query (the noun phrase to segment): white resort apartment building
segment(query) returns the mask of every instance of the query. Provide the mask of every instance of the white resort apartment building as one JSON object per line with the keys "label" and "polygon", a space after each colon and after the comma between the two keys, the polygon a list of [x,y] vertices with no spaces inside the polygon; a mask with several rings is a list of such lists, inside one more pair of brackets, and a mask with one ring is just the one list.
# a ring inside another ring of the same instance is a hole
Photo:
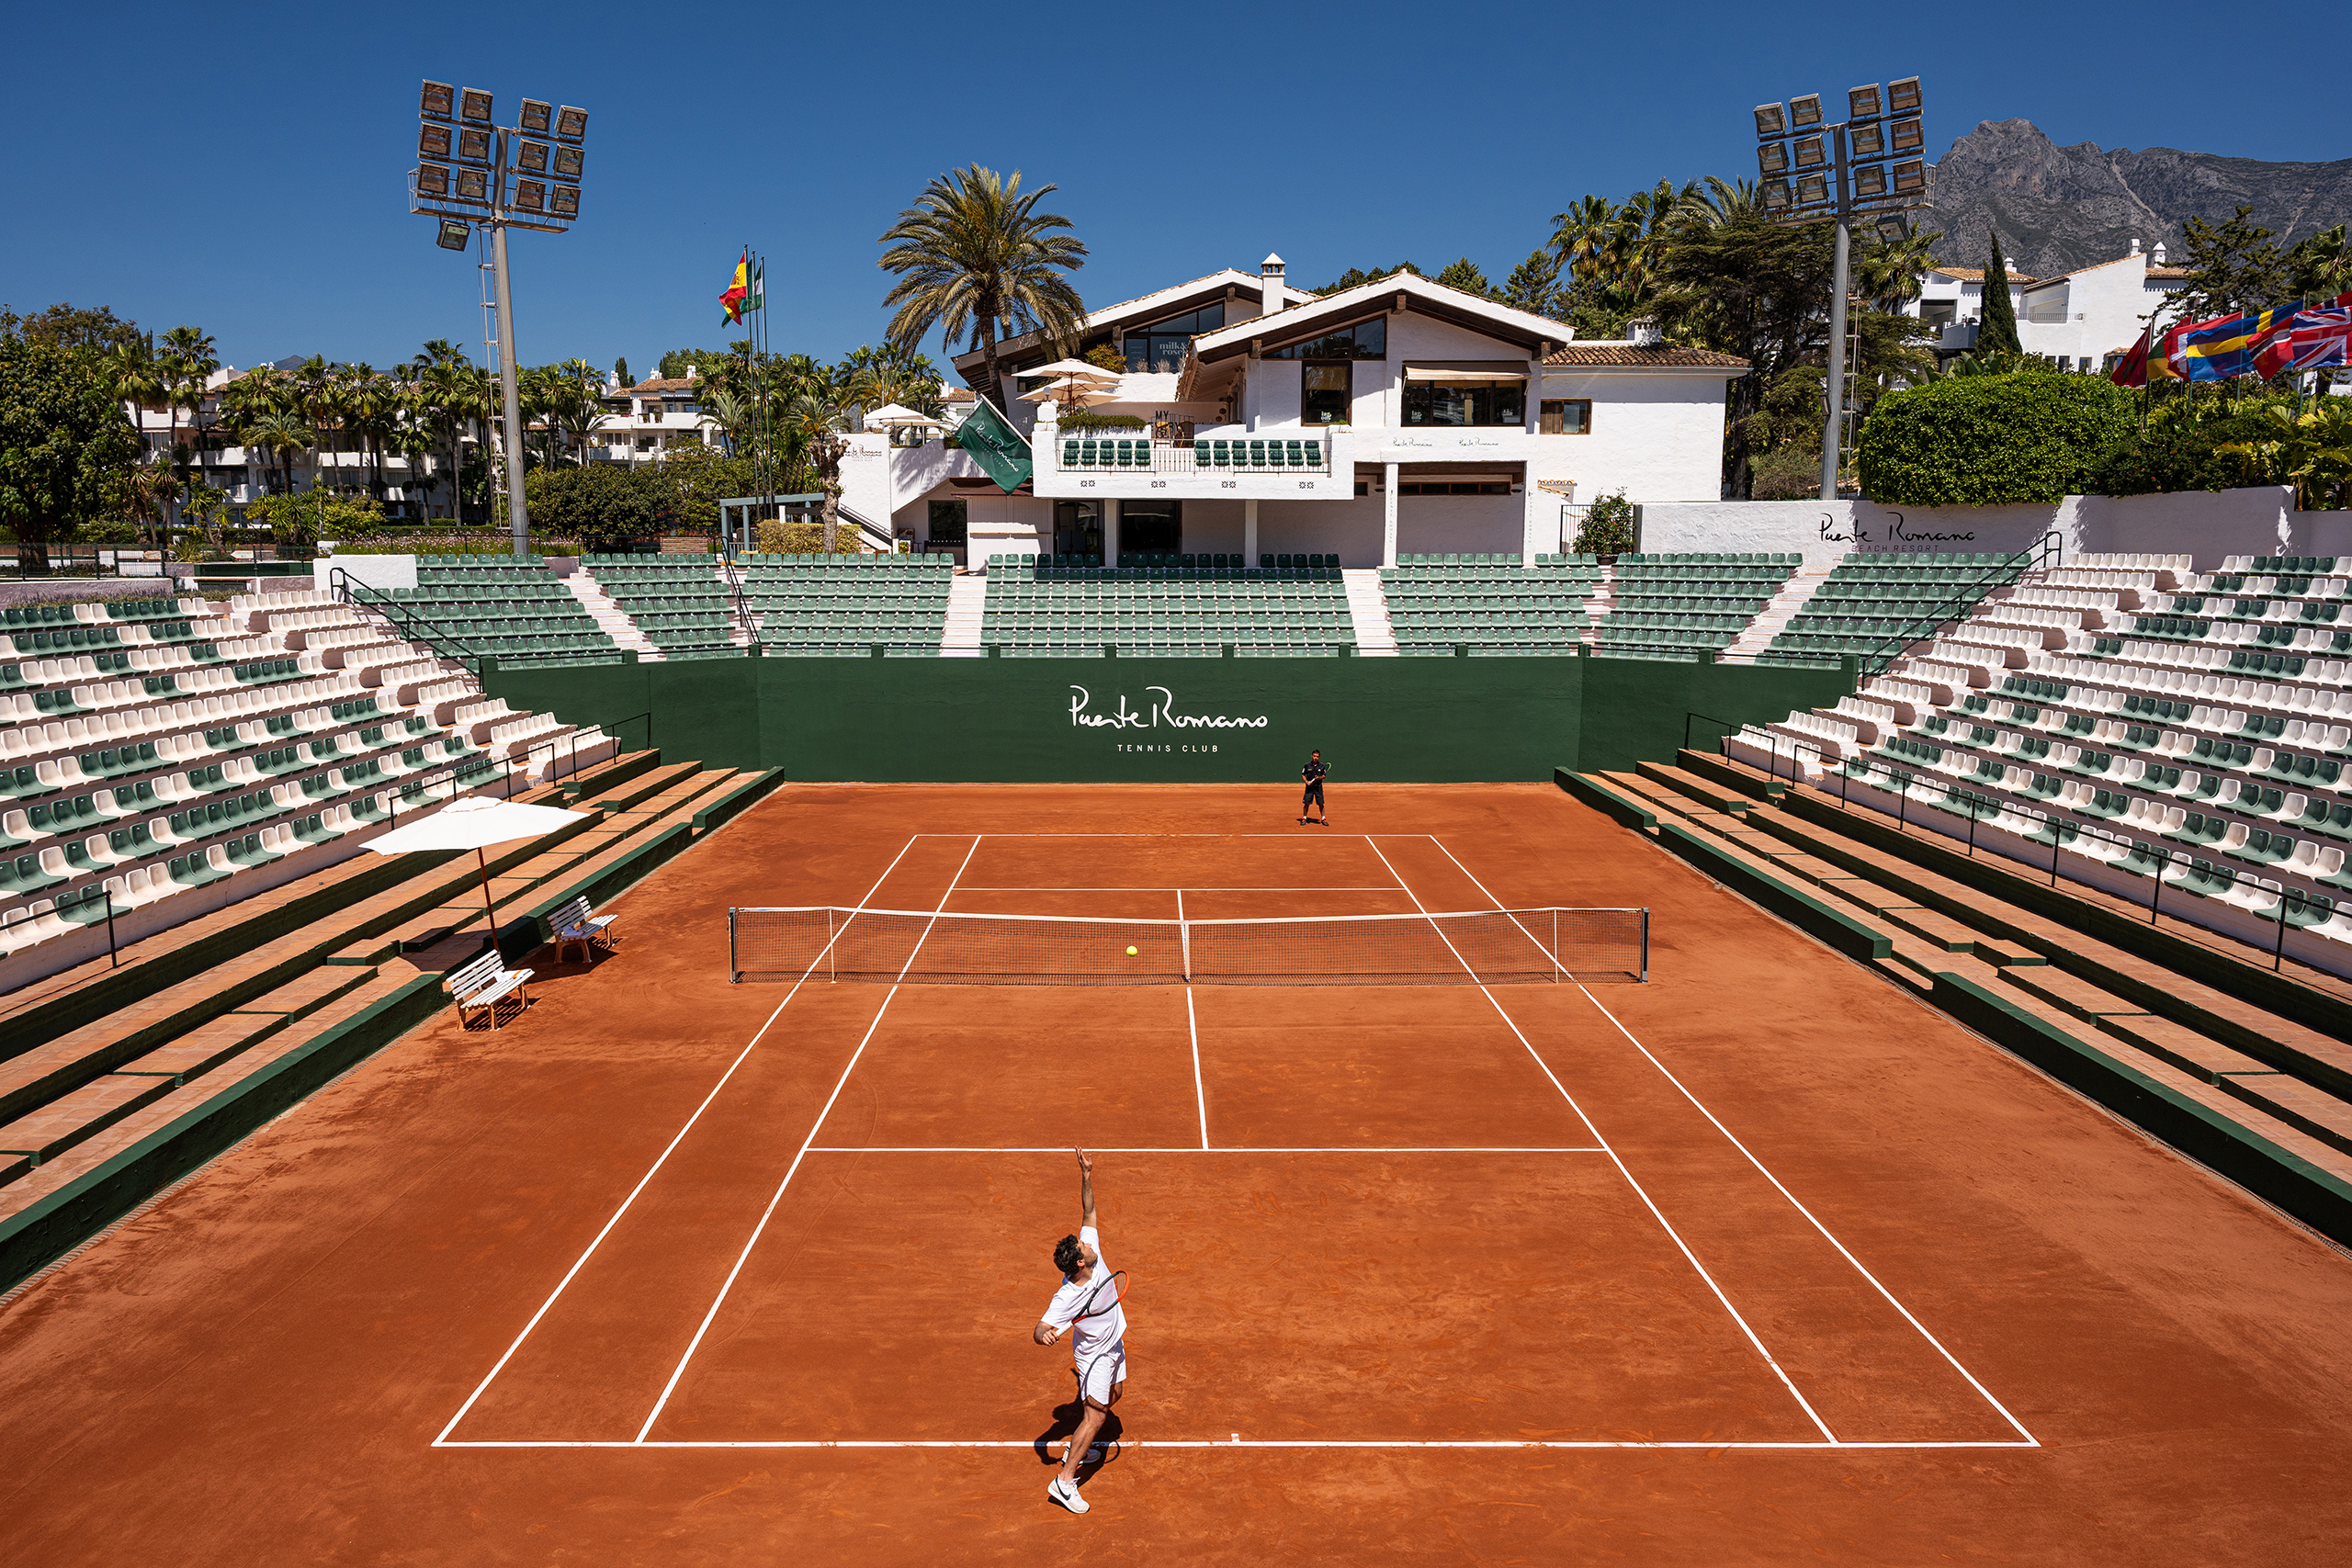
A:
{"label": "white resort apartment building", "polygon": [[[2046,278],[2011,272],[2008,287],[2023,352],[2050,357],[2066,370],[2103,373],[2128,353],[2169,291],[2185,286],[2187,270],[2167,265],[2164,243],[2143,254],[2136,238],[2127,255]],[[1934,351],[1946,357],[1973,348],[1984,319],[1984,269],[1938,265],[1924,276],[1919,298],[1902,308],[1941,332]]]}
{"label": "white resort apartment building", "polygon": [[[1087,417],[1066,423],[1057,399],[1069,383],[1033,373],[1055,357],[1055,347],[1031,333],[999,345],[999,389],[1031,448],[1033,477],[1008,494],[967,454],[936,438],[908,447],[877,434],[856,436],[843,464],[843,513],[876,531],[982,567],[990,554],[1097,556],[1106,566],[1140,554],[1327,555],[1350,567],[1394,566],[1400,554],[1468,552],[1532,557],[1559,550],[1573,509],[1620,490],[1634,502],[1719,500],[1727,382],[1747,371],[1737,357],[1663,344],[1650,331],[1631,341],[1577,341],[1572,327],[1405,274],[1320,298],[1286,285],[1282,259],[1270,255],[1258,273],[1227,270],[1091,312],[1072,355],[1109,344],[1124,354],[1127,372],[1083,400]],[[983,391],[984,359],[977,351],[955,357],[955,371]],[[1098,415],[1129,415],[1140,427],[1100,428]]]}

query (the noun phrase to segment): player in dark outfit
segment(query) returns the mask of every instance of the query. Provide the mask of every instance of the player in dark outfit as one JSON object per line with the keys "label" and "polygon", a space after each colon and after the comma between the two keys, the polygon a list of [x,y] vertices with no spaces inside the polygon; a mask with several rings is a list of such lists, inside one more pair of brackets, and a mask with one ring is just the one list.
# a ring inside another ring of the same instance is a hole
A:
{"label": "player in dark outfit", "polygon": [[1303,825],[1309,819],[1305,814],[1308,807],[1312,806],[1317,814],[1313,819],[1320,825],[1329,825],[1324,795],[1324,781],[1328,771],[1318,750],[1312,752],[1301,773],[1304,788],[1300,821]]}

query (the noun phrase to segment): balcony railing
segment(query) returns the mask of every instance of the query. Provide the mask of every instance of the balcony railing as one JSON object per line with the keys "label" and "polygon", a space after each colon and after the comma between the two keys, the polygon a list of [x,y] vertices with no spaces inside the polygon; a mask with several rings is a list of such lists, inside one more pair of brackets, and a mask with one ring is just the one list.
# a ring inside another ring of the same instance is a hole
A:
{"label": "balcony railing", "polygon": [[1236,476],[1323,475],[1332,473],[1332,443],[1326,434],[1201,437],[1187,441],[1131,437],[1057,436],[1051,447],[1053,468],[1058,472],[1093,475],[1106,473]]}

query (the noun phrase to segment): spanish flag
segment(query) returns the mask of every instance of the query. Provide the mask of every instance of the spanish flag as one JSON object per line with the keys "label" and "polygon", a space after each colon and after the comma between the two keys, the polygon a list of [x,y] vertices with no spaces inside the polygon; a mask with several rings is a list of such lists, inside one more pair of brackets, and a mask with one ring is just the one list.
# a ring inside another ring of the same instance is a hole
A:
{"label": "spanish flag", "polygon": [[741,324],[750,292],[750,260],[747,247],[735,268],[730,285],[719,297],[724,313],[722,324]]}

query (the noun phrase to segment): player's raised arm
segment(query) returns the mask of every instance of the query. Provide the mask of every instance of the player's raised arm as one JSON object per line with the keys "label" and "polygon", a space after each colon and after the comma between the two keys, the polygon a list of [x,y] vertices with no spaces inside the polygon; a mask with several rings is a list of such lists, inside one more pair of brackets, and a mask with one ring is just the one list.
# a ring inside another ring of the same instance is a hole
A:
{"label": "player's raised arm", "polygon": [[1081,1172],[1082,1225],[1089,1227],[1098,1226],[1095,1197],[1091,1182],[1091,1164],[1090,1156],[1082,1149],[1075,1150]]}

